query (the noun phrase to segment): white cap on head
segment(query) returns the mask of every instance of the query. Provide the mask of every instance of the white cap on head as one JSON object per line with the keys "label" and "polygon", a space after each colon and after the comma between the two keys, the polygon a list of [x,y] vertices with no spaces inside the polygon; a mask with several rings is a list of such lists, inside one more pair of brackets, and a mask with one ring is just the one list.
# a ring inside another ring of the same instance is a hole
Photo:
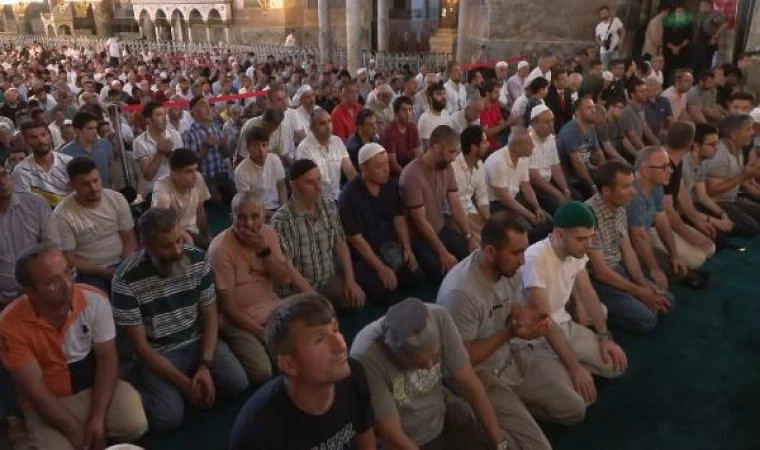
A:
{"label": "white cap on head", "polygon": [[367,70],[364,68],[359,68],[356,73],[357,78],[358,77],[362,75],[367,73]]}
{"label": "white cap on head", "polygon": [[381,145],[377,143],[368,143],[361,147],[358,154],[358,161],[359,165],[362,165],[374,157],[382,153],[386,152],[385,148]]}
{"label": "white cap on head", "polygon": [[507,69],[508,67],[508,63],[505,61],[500,61],[495,64],[496,69]]}
{"label": "white cap on head", "polygon": [[603,80],[610,81],[614,81],[614,75],[609,71],[604,71],[602,74],[602,76]]}
{"label": "white cap on head", "polygon": [[519,70],[525,68],[530,68],[530,64],[526,61],[520,61],[517,66],[518,71]]}
{"label": "white cap on head", "polygon": [[760,107],[756,107],[749,114],[752,119],[754,123],[760,124]]}
{"label": "white cap on head", "polygon": [[545,104],[541,103],[533,107],[531,110],[530,120],[532,121],[533,120],[541,114],[548,111],[552,112],[551,111]]}

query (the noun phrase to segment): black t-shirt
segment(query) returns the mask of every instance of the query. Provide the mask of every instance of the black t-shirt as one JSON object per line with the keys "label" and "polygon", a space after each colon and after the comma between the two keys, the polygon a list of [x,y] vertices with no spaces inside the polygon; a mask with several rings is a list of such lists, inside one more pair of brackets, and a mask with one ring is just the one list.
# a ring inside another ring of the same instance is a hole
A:
{"label": "black t-shirt", "polygon": [[[339,212],[344,231],[347,236],[362,234],[374,251],[378,253],[383,245],[398,240],[393,222],[395,218],[404,214],[404,206],[400,195],[397,180],[389,179],[387,183],[381,187],[377,197],[370,194],[365,185],[362,177],[356,177],[346,185],[341,193],[338,203]],[[359,254],[352,249],[352,254],[359,259]]]}
{"label": "black t-shirt", "polygon": [[674,204],[677,202],[682,176],[683,163],[682,161],[677,165],[674,164],[672,160],[669,163],[672,171],[669,184],[665,186],[664,191],[665,195],[672,195]]}
{"label": "black t-shirt", "polygon": [[314,416],[306,413],[297,408],[292,402],[286,391],[284,376],[280,376],[270,381],[262,387],[249,399],[240,412],[233,426],[228,450],[306,450],[326,448],[340,450],[350,450],[355,436],[364,433],[373,426],[374,416],[370,400],[370,394],[364,369],[358,361],[348,358],[352,375],[335,384],[335,395],[332,407],[322,416]]}

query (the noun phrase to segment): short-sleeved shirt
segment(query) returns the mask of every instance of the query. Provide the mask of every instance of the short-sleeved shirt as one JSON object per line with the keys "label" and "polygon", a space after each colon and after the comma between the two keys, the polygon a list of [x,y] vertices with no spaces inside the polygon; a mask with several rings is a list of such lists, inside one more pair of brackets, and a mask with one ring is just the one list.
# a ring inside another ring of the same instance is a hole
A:
{"label": "short-sleeved shirt", "polygon": [[647,100],[644,104],[644,108],[646,123],[655,135],[659,134],[666,119],[673,114],[669,100],[659,95],[651,101]]}
{"label": "short-sleeved shirt", "polygon": [[344,188],[338,202],[339,213],[345,234],[349,236],[361,234],[377,254],[384,244],[399,241],[394,226],[395,218],[404,214],[404,208],[399,191],[398,184],[395,180],[389,179],[387,183],[381,186],[377,197],[369,192],[362,177],[358,176],[349,182]]}
{"label": "short-sleeved shirt", "polygon": [[333,109],[331,116],[332,117],[334,134],[344,142],[356,131],[356,125],[355,121],[358,114],[363,108],[361,104],[356,104],[350,107],[345,103],[341,103]]}
{"label": "short-sleeved shirt", "polygon": [[608,119],[599,127],[595,128],[600,145],[605,142],[609,142],[615,150],[620,151],[623,147],[623,140],[625,136],[625,132],[623,128],[620,120],[614,121]]}
{"label": "short-sleeved shirt", "polygon": [[674,86],[669,87],[669,88],[662,92],[661,96],[669,101],[672,113],[675,120],[679,120],[679,119],[686,110],[688,93],[684,93],[682,94],[677,91]]}
{"label": "short-sleeved shirt", "polygon": [[56,206],[63,198],[71,192],[68,175],[66,171],[66,166],[73,158],[58,152],[52,152],[53,158],[53,163],[49,171],[47,171],[38,165],[31,154],[14,167],[13,176],[16,191],[29,192],[41,195],[47,202],[52,207]]}
{"label": "short-sleeved shirt", "polygon": [[280,207],[279,193],[277,185],[278,182],[285,179],[285,171],[280,158],[276,155],[272,153],[268,153],[263,166],[259,166],[249,158],[245,158],[235,169],[234,176],[236,188],[238,192],[243,192],[250,191],[260,193],[264,207],[268,210],[274,210]]}
{"label": "short-sleeved shirt", "polygon": [[[732,154],[725,142],[721,140],[715,155],[710,159],[706,161],[706,176],[721,179],[730,178],[738,175],[743,171],[744,163],[744,157],[742,152],[737,149],[736,154]],[[738,184],[728,191],[715,197],[715,200],[724,201],[734,201],[737,197],[740,186]]]}
{"label": "short-sleeved shirt", "polygon": [[193,233],[199,233],[199,229],[197,223],[197,213],[198,207],[211,198],[211,196],[203,177],[196,174],[195,186],[188,191],[183,193],[178,190],[172,181],[170,175],[165,175],[157,179],[154,185],[154,191],[152,199],[152,206],[172,209],[179,214],[180,227],[183,229]]}
{"label": "short-sleeved shirt", "polygon": [[280,242],[285,258],[292,263],[301,275],[315,288],[321,287],[335,273],[336,269],[333,256],[336,243],[345,240],[345,236],[340,220],[335,202],[325,196],[317,203],[317,216],[313,217],[302,210],[293,194],[289,201],[274,213],[270,222],[277,232],[280,238]]}
{"label": "short-sleeved shirt", "polygon": [[16,298],[19,294],[20,289],[15,276],[15,264],[20,255],[29,248],[40,243],[46,243],[60,246],[60,236],[57,221],[53,219],[51,210],[45,199],[38,195],[26,192],[17,192],[12,195],[7,211],[0,211],[0,276],[0,298],[8,300]]}
{"label": "short-sleeved shirt", "polygon": [[302,411],[294,404],[287,392],[284,375],[270,381],[256,391],[239,412],[232,429],[228,450],[259,450],[310,449],[351,450],[356,436],[370,430],[374,424],[374,416],[370,399],[370,394],[364,369],[358,361],[349,357],[348,362],[351,369],[350,376],[336,383],[334,397],[331,407],[324,413],[317,416]]}
{"label": "short-sleeved shirt", "polygon": [[[242,311],[258,324],[265,324],[271,312],[279,301],[274,289],[270,274],[266,270],[263,260],[257,256],[255,251],[244,247],[236,236],[232,228],[228,228],[213,239],[208,250],[209,259],[214,273],[215,287],[221,291],[227,291],[230,300]],[[284,258],[276,231],[269,225],[264,224],[261,228],[261,232],[271,252],[268,258],[284,262]]]}
{"label": "short-sleeved shirt", "polygon": [[342,140],[337,136],[331,136],[326,146],[322,144],[312,135],[310,135],[300,143],[296,150],[296,159],[310,159],[316,164],[320,172],[323,192],[336,202],[340,194],[340,186],[343,160],[349,157],[346,147]]}
{"label": "short-sleeved shirt", "polygon": [[380,142],[389,154],[395,154],[399,165],[404,167],[415,158],[415,150],[421,146],[418,131],[416,125],[412,123],[407,124],[403,133],[395,121],[394,121],[386,126],[381,136]]}
{"label": "short-sleeved shirt", "polygon": [[526,157],[518,158],[516,165],[511,158],[509,147],[505,147],[492,153],[486,160],[485,164],[486,180],[488,191],[489,201],[500,201],[493,188],[507,189],[511,198],[515,198],[520,191],[520,187],[521,183],[529,181],[529,158]]}
{"label": "short-sleeved shirt", "polygon": [[[405,207],[409,210],[424,206],[427,220],[437,234],[445,225],[445,215],[449,214],[448,194],[452,192],[459,192],[453,168],[449,166],[444,171],[426,167],[420,159],[415,159],[404,168],[399,179],[400,189]],[[411,226],[415,229],[414,221],[410,220]]]}
{"label": "short-sleeved shirt", "polygon": [[[496,102],[482,110],[480,117],[480,122],[483,128],[491,128],[503,121],[501,108],[498,102]],[[499,136],[495,133],[488,137],[489,145],[490,150],[495,150],[499,148]]]}
{"label": "short-sleeved shirt", "polygon": [[383,318],[374,321],[361,330],[354,340],[350,354],[361,361],[366,372],[376,419],[399,416],[405,434],[419,446],[425,445],[440,435],[443,431],[446,408],[444,398],[443,373],[455,374],[469,365],[469,356],[455,325],[451,317],[443,307],[426,303],[430,316],[440,337],[440,354],[434,357],[434,364],[430,369],[402,370],[390,359],[386,350],[381,347]]}
{"label": "short-sleeved shirt", "polygon": [[72,251],[78,256],[98,266],[105,267],[117,264],[121,259],[123,251],[123,242],[119,232],[134,229],[134,222],[130,208],[123,195],[118,192],[108,189],[103,189],[101,201],[94,207],[90,208],[82,205],[76,201],[75,194],[70,194],[57,206],[54,212],[59,228],[61,236],[62,251]]}
{"label": "short-sleeved shirt", "polygon": [[349,156],[354,166],[358,168],[359,167],[358,158],[359,151],[365,144],[370,143],[379,143],[379,139],[375,136],[372,136],[368,142],[363,142],[360,137],[358,133],[354,133],[347,141],[345,145]]}
{"label": "short-sleeved shirt", "polygon": [[[512,277],[501,277],[495,282],[487,277],[481,270],[479,262],[482,257],[482,250],[476,250],[454,266],[446,275],[438,291],[436,303],[444,307],[450,314],[464,342],[487,339],[503,329],[514,306],[522,304],[524,300],[520,270]],[[510,345],[506,344],[499,348],[477,366],[478,369],[501,370],[511,361]]]}
{"label": "short-sleeved shirt", "polygon": [[632,101],[624,108],[620,122],[622,127],[626,134],[631,132],[638,136],[641,139],[643,135],[644,124],[646,123],[646,115],[643,105],[639,105]]}
{"label": "short-sleeved shirt", "polygon": [[433,131],[438,127],[444,125],[451,126],[451,118],[448,112],[444,109],[437,115],[429,111],[425,111],[419,119],[417,126],[420,139],[424,140],[429,139]]}
{"label": "short-sleeved shirt", "polygon": [[575,280],[578,274],[584,270],[589,259],[585,254],[581,259],[569,256],[562,261],[552,247],[551,236],[535,243],[528,248],[525,253],[525,263],[522,268],[522,277],[524,289],[535,288],[545,289],[551,311],[551,318],[558,324],[569,322],[572,318],[565,308],[575,285]]}
{"label": "short-sleeved shirt", "polygon": [[73,157],[84,157],[89,158],[94,161],[100,175],[103,186],[107,187],[111,187],[110,178],[110,165],[114,158],[112,146],[108,140],[98,138],[89,150],[82,147],[76,139],[63,147],[60,151],[60,153]]}
{"label": "short-sleeved shirt", "polygon": [[597,193],[585,202],[591,209],[596,219],[595,233],[592,243],[591,250],[602,253],[607,266],[613,269],[622,266],[622,252],[620,246],[620,240],[628,235],[628,222],[626,208],[620,207],[613,211],[605,205],[601,195]]}
{"label": "short-sleeved shirt", "polygon": [[664,211],[664,190],[663,186],[656,186],[652,187],[650,192],[647,196],[642,192],[639,181],[637,179],[634,183],[634,194],[632,199],[626,208],[628,224],[628,228],[642,227],[646,229],[653,227],[656,214]]}
{"label": "short-sleeved shirt", "polygon": [[529,169],[538,170],[541,177],[548,181],[552,180],[552,167],[560,164],[559,156],[554,135],[550,135],[542,139],[531,129],[530,134],[534,145],[532,153],[529,159]]}
{"label": "short-sleeved shirt", "polygon": [[569,181],[579,181],[579,178],[575,172],[570,162],[570,156],[574,153],[580,153],[583,163],[588,165],[592,154],[600,148],[595,129],[590,126],[585,133],[579,128],[574,119],[562,127],[557,139],[557,146],[559,155],[564,169]]}
{"label": "short-sleeved shirt", "polygon": [[715,106],[717,103],[717,91],[713,89],[705,91],[701,89],[698,84],[691,87],[687,93],[687,106],[695,106],[706,107]]}
{"label": "short-sleeved shirt", "polygon": [[158,273],[145,250],[141,250],[126,259],[118,268],[113,278],[112,287],[112,301],[115,324],[119,326],[143,326],[150,346],[161,353],[183,347],[198,340],[201,334],[201,324],[200,307],[213,304],[216,300],[216,295],[211,266],[204,251],[194,247],[184,246],[182,258],[188,265],[184,273],[178,276],[163,277]]}
{"label": "short-sleeved shirt", "polygon": [[[151,159],[157,154],[157,143],[147,130],[135,138],[133,142],[133,149],[134,159],[137,161],[144,159]],[[144,177],[140,176],[141,186],[140,190],[144,195],[152,192],[154,181],[160,177],[169,174],[170,170],[168,155],[162,161],[152,180],[146,180]],[[173,146],[173,150],[183,147],[183,141],[181,135],[173,129],[167,128],[164,133],[165,138],[171,140]]]}
{"label": "short-sleeved shirt", "polygon": [[0,358],[7,370],[15,370],[35,362],[41,367],[43,382],[48,390],[57,398],[67,397],[93,386],[95,378],[95,356],[93,352],[93,345],[110,341],[115,338],[115,328],[110,303],[104,293],[90,286],[77,284],[74,288],[70,311],[65,320],[63,327],[59,330],[40,317],[35,310],[30,299],[26,296],[21,297],[10,304],[0,315]]}

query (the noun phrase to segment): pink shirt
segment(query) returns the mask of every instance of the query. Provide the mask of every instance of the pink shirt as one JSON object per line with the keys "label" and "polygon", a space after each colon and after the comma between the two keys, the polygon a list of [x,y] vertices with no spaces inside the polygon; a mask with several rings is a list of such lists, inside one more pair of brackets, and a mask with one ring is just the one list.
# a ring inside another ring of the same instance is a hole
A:
{"label": "pink shirt", "polygon": [[669,101],[671,106],[672,113],[675,120],[680,120],[681,115],[686,111],[687,101],[687,93],[679,94],[673,86],[672,86],[667,89],[660,94]]}
{"label": "pink shirt", "polygon": [[[264,267],[262,260],[256,256],[253,250],[245,248],[236,237],[232,228],[228,228],[212,240],[209,249],[209,258],[214,272],[215,282],[217,289],[227,291],[232,302],[258,324],[265,324],[270,314],[279,301],[274,289],[271,278]],[[267,257],[285,261],[276,231],[270,225],[263,225],[262,230],[272,254]]]}

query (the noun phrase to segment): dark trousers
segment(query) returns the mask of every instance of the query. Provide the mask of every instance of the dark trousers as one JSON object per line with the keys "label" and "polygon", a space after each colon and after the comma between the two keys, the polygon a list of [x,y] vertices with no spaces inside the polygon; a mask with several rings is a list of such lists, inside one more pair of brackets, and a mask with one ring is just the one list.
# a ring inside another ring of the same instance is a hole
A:
{"label": "dark trousers", "polygon": [[234,183],[225,172],[221,174],[217,174],[214,178],[204,178],[210,193],[212,202],[223,205],[230,205],[233,197],[236,193],[236,188]]}
{"label": "dark trousers", "polygon": [[594,187],[582,180],[570,181],[568,179],[568,183],[571,189],[579,193],[582,199],[581,201],[584,201],[590,198],[594,195]]}
{"label": "dark trousers", "polygon": [[[411,240],[412,248],[420,266],[429,280],[435,283],[439,283],[443,280],[444,274],[438,254],[431,244],[420,236],[416,236]],[[445,224],[444,226],[438,233],[438,237],[449,253],[459,260],[466,258],[470,254],[465,237],[453,228]]]}
{"label": "dark trousers", "polygon": [[[534,187],[535,194],[542,209],[549,213],[552,217],[556,211],[561,205],[560,201],[555,196],[548,192],[541,190],[540,188]],[[572,187],[570,187],[571,195],[572,200],[580,201],[584,201],[583,195],[579,191]]]}
{"label": "dark trousers", "polygon": [[421,283],[424,277],[422,270],[418,267],[416,271],[412,272],[406,264],[395,271],[398,283],[397,290],[390,290],[385,287],[376,272],[367,262],[362,259],[355,259],[353,262],[354,275],[357,282],[364,291],[369,301],[381,303],[386,303],[394,301],[396,294],[400,291],[405,291],[412,290]]}
{"label": "dark trousers", "polygon": [[[529,223],[530,227],[528,231],[528,237],[531,244],[544,239],[550,234],[553,228],[553,223],[550,217],[548,216],[542,223],[535,225]],[[509,210],[499,201],[492,201],[490,204],[491,213],[502,212],[507,212],[513,214],[518,214]],[[519,195],[516,200],[528,209],[531,209],[525,203]]]}
{"label": "dark trousers", "polygon": [[741,237],[749,238],[757,235],[760,231],[760,204],[746,198],[738,197],[733,201],[717,201],[718,205],[725,210],[727,214],[734,224],[734,228],[732,234]]}

